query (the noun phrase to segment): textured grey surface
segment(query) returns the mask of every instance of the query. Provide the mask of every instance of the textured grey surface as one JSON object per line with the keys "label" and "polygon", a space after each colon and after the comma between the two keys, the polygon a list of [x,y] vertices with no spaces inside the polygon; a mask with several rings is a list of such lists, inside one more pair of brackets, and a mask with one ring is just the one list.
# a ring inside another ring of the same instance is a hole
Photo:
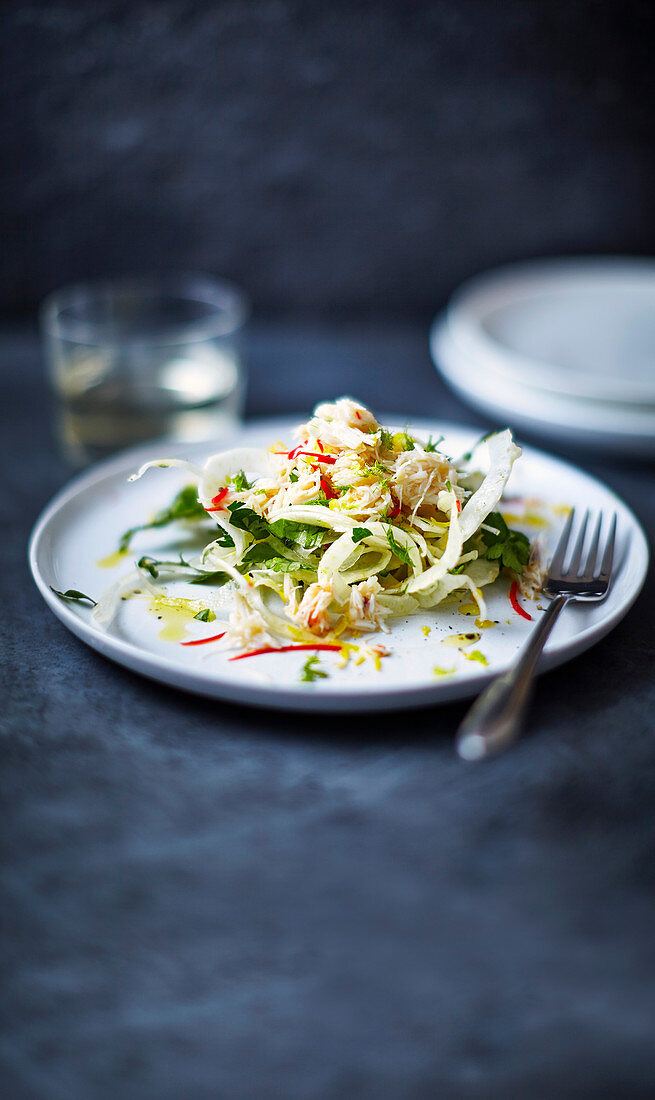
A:
{"label": "textured grey surface", "polygon": [[[653,677],[655,588],[652,578],[629,617],[595,649],[540,681],[529,734],[510,754],[485,767],[466,767],[453,756],[452,735],[464,707],[455,705],[369,721],[274,714],[197,699],[142,680],[88,650],[47,612],[27,574],[24,545],[38,511],[68,475],[51,448],[37,346],[30,334],[0,340],[2,607],[3,896],[0,907],[5,973],[1,1093],[14,1100],[305,1100],[454,1098],[651,1097],[655,1088],[654,987],[655,685]],[[375,406],[478,423],[437,383],[421,329],[256,329],[253,342],[252,413],[302,411],[325,394],[354,389]],[[653,539],[655,495],[651,469],[584,461],[632,503]]]}
{"label": "textured grey surface", "polygon": [[464,277],[499,262],[561,252],[616,251],[647,253],[655,249],[653,104],[655,77],[652,55],[655,10],[648,0],[599,3],[595,0],[436,0],[330,0],[83,0],[26,0],[4,6],[1,78],[6,108],[0,116],[3,247],[0,256],[0,307],[27,311],[48,291],[72,279],[147,268],[200,267],[231,277],[251,291],[259,310],[423,317]]}

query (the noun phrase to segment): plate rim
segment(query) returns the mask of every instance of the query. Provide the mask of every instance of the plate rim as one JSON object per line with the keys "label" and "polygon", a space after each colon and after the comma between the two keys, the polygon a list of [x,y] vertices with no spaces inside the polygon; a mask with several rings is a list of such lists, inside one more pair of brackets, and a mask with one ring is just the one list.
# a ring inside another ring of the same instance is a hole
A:
{"label": "plate rim", "polygon": [[[463,680],[443,681],[405,688],[379,686],[371,694],[350,688],[324,694],[306,687],[301,690],[280,686],[238,682],[178,664],[170,658],[141,649],[133,643],[100,631],[85,620],[51,591],[43,575],[39,557],[50,528],[62,510],[86,490],[133,468],[145,453],[152,453],[152,443],[120,453],[93,466],[74,477],[59,490],[38,515],[28,542],[28,563],[32,577],[45,603],[64,626],[102,656],[151,680],[210,698],[220,698],[237,704],[310,713],[370,712],[405,709],[463,700],[477,694],[493,677],[506,671],[512,662],[506,662]],[[631,508],[605,483],[575,465],[529,444],[528,451],[538,458],[574,471],[597,486],[614,499],[630,520],[637,542],[631,537],[629,553],[637,553],[638,574],[633,590],[603,623],[589,625],[557,650],[546,651],[540,661],[539,675],[569,661],[601,640],[624,618],[638,597],[648,573],[650,549],[643,527]],[[421,430],[447,429],[474,434],[473,426],[410,416],[407,421]],[[256,429],[278,431],[284,423],[291,427],[294,417],[255,418],[243,425],[241,432]],[[205,443],[169,444],[169,449],[212,447],[211,441]],[[381,414],[385,422],[393,423],[395,418]]]}

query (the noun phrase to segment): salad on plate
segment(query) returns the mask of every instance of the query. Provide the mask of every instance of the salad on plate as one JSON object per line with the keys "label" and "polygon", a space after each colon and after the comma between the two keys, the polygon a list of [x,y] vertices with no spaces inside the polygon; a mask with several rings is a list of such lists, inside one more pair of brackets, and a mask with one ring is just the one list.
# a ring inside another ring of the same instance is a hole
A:
{"label": "salad on plate", "polygon": [[[203,623],[215,623],[210,632],[183,642],[186,646],[213,643],[218,650],[237,651],[231,659],[289,649],[348,651],[349,640],[373,634],[393,636],[394,620],[435,609],[452,595],[467,598],[482,622],[486,617],[484,590],[504,572],[511,584],[509,597],[520,615],[518,596],[535,596],[541,580],[539,550],[524,533],[510,528],[498,509],[513,465],[521,453],[509,430],[492,433],[455,460],[441,450],[441,440],[383,427],[365,405],[346,397],[317,406],[311,418],[296,430],[294,446],[276,440],[268,449],[242,447],[211,455],[202,467],[181,459],[160,458],[146,463],[130,478],[136,480],[154,468],[181,467],[191,479],[166,508],[123,534],[117,557],[129,555],[136,534],[175,522],[191,526],[203,540],[199,552],[165,560],[141,554],[132,570],[102,596],[92,612],[97,625],[108,628],[123,599],[146,597],[155,612],[167,607]],[[371,645],[367,654],[378,667],[387,646]],[[313,679],[312,658],[307,658],[306,679]],[[84,598],[82,593],[58,593],[66,598]]]}

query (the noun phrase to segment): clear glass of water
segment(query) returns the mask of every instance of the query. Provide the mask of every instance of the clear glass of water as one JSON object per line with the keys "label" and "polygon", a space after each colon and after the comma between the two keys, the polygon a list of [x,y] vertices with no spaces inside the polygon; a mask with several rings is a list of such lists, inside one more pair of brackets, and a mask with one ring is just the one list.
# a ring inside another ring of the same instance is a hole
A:
{"label": "clear glass of water", "polygon": [[246,296],[234,286],[200,274],[170,274],[75,285],[56,291],[43,302],[40,317],[49,371],[57,403],[57,435],[66,457],[79,466],[145,440],[164,438],[182,441],[218,439],[236,425],[244,409],[246,374],[241,337],[250,309]]}

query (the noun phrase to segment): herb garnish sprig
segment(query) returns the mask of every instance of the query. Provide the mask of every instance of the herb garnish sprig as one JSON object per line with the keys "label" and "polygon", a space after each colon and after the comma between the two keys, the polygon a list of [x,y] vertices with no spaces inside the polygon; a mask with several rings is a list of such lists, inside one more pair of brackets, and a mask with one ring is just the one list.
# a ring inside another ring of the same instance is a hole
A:
{"label": "herb garnish sprig", "polygon": [[319,679],[328,678],[328,673],[321,669],[318,665],[319,660],[318,656],[314,654],[306,660],[302,667],[300,679],[301,682],[313,682]]}
{"label": "herb garnish sprig", "polygon": [[527,566],[529,562],[531,548],[529,539],[523,533],[509,528],[499,511],[488,515],[486,522],[489,527],[495,528],[497,532],[486,529],[482,531],[482,540],[487,548],[486,557],[490,560],[499,560],[503,565],[520,575]]}
{"label": "herb garnish sprig", "polygon": [[169,506],[157,512],[153,519],[147,523],[136,526],[123,533],[119,543],[119,551],[126,552],[134,535],[139,531],[162,527],[179,520],[199,520],[207,517],[206,510],[197,498],[197,488],[193,484],[185,487],[178,492]]}

